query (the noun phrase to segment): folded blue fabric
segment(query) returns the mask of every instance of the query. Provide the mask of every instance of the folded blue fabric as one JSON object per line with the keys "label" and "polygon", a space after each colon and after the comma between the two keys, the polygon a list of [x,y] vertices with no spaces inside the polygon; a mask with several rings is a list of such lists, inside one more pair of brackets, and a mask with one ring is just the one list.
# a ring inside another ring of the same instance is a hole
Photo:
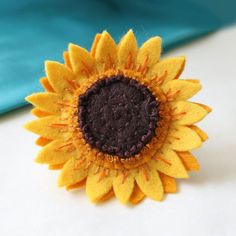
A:
{"label": "folded blue fabric", "polygon": [[115,0],[86,1],[78,0],[24,0],[18,1],[12,0],[4,1],[0,0],[0,114],[25,105],[24,97],[29,94],[41,90],[38,79],[44,75],[44,65],[43,61],[47,59],[62,61],[62,54],[69,42],[73,42],[89,49],[95,34],[104,30],[108,30],[117,41],[129,28],[133,29],[140,44],[151,36],[159,35],[163,38],[164,44],[164,52],[170,48],[217,29],[235,20],[234,11],[236,4],[234,0],[217,1],[213,0]]}

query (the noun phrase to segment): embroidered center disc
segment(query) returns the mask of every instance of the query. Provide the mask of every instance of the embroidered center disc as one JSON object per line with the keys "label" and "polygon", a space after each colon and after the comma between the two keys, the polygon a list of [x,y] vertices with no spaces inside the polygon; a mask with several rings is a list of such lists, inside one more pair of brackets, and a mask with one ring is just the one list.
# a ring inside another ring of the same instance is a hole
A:
{"label": "embroidered center disc", "polygon": [[102,79],[93,84],[83,95],[80,95],[79,100],[78,110],[79,126],[83,133],[85,140],[94,148],[111,155],[115,155],[121,158],[126,158],[139,153],[142,149],[151,139],[155,135],[155,131],[158,121],[158,117],[159,105],[155,98],[151,93],[146,86],[140,84],[135,80],[125,77],[122,75],[118,75],[111,77]]}

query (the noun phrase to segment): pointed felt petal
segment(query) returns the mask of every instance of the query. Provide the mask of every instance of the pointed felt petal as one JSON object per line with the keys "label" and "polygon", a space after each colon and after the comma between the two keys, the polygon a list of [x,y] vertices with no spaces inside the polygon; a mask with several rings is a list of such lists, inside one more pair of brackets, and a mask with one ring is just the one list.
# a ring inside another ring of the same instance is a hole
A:
{"label": "pointed felt petal", "polygon": [[212,110],[213,109],[208,106],[204,104],[198,103],[194,103],[202,107],[203,108],[209,113],[212,111]]}
{"label": "pointed felt petal", "polygon": [[190,102],[184,101],[180,101],[178,102],[173,104],[174,113],[174,117],[176,120],[175,122],[181,125],[190,125],[200,121],[201,120],[205,117],[208,113],[205,109],[198,105]]}
{"label": "pointed felt petal", "polygon": [[66,189],[67,191],[79,188],[85,186],[86,182],[86,178],[74,184],[66,186]]}
{"label": "pointed felt petal", "polygon": [[178,78],[182,72],[184,68],[185,62],[185,57],[175,57],[177,58],[173,58],[165,59],[156,64],[148,70],[147,77],[151,78],[156,77],[162,77],[163,79],[163,84],[167,83],[167,82]]}
{"label": "pointed felt petal", "polygon": [[200,80],[196,79],[184,79],[184,81],[187,81],[193,83],[200,83]]}
{"label": "pointed felt petal", "polygon": [[45,68],[48,80],[55,91],[62,94],[66,93],[67,89],[72,89],[70,82],[74,80],[74,76],[71,70],[65,65],[57,62],[51,61],[46,61],[45,64]]}
{"label": "pointed felt petal", "polygon": [[70,60],[69,53],[70,52],[66,51],[63,53],[64,63],[68,68],[72,69],[71,61]]}
{"label": "pointed felt petal", "polygon": [[204,142],[208,139],[208,135],[201,129],[198,127],[194,125],[190,125],[192,126],[188,126],[195,131],[199,136],[201,138],[202,142]]}
{"label": "pointed felt petal", "polygon": [[178,155],[181,159],[185,167],[188,171],[198,171],[200,168],[200,166],[196,158],[189,152],[179,152],[177,153]]}
{"label": "pointed felt petal", "polygon": [[54,140],[47,145],[42,148],[39,153],[35,161],[42,164],[53,164],[51,165],[57,164],[61,164],[67,162],[69,159],[74,158],[76,157],[77,153],[76,149],[73,146],[73,144],[69,145],[71,146],[66,146],[64,145],[69,143],[62,140]]}
{"label": "pointed felt petal", "polygon": [[114,192],[112,188],[109,192],[97,201],[98,203],[102,203],[109,200],[114,197]]}
{"label": "pointed felt petal", "polygon": [[47,112],[51,114],[59,114],[61,113],[60,108],[61,108],[58,104],[58,102],[61,98],[61,96],[55,93],[35,93],[31,95],[26,97],[26,100],[32,104],[37,107],[41,110]]}
{"label": "pointed felt petal", "polygon": [[95,167],[91,168],[89,174],[87,178],[86,185],[86,192],[89,198],[92,202],[97,202],[104,196],[112,189],[113,180],[113,176],[110,172],[107,176],[103,176],[101,179],[101,173],[97,173],[96,175],[95,171],[96,167],[94,166]]}
{"label": "pointed felt petal", "polygon": [[201,146],[202,143],[200,138],[191,128],[183,126],[173,126],[170,130],[170,132],[167,138],[169,140],[166,140],[170,143],[170,147],[174,150],[179,151],[186,151],[190,150],[195,149]]}
{"label": "pointed felt petal", "polygon": [[135,184],[133,192],[129,200],[130,203],[133,204],[137,204],[142,201],[145,197],[145,194],[141,191],[136,182],[135,183]]}
{"label": "pointed felt petal", "polygon": [[167,193],[176,193],[177,189],[177,185],[175,180],[174,178],[169,176],[162,173],[159,173],[159,175],[163,184],[164,192]]}
{"label": "pointed felt petal", "polygon": [[40,82],[42,86],[45,90],[45,91],[50,92],[55,92],[55,90],[54,90],[46,77],[43,78],[42,79],[41,77]]}
{"label": "pointed felt petal", "polygon": [[160,59],[161,52],[162,46],[162,41],[160,37],[153,37],[151,38],[145,42],[144,43],[139,50],[136,62],[137,66],[142,65],[146,62],[148,64],[146,64],[149,68],[153,65],[157,63]]}
{"label": "pointed felt petal", "polygon": [[44,138],[45,137],[39,137],[35,142],[36,145],[44,147],[42,146],[44,146],[50,143],[51,141],[52,143],[52,140]]}
{"label": "pointed felt petal", "polygon": [[78,166],[78,161],[76,158],[72,158],[65,164],[60,174],[58,181],[58,186],[69,186],[81,181],[88,176],[88,168],[85,168],[86,164],[85,162],[84,162],[79,165]]}
{"label": "pointed felt petal", "polygon": [[98,70],[101,71],[102,71],[112,68],[116,65],[117,61],[117,47],[113,39],[112,38],[108,33],[109,32],[104,31],[102,34],[97,46],[95,56],[95,58]]}
{"label": "pointed felt petal", "polygon": [[131,174],[129,175],[124,179],[124,176],[121,174],[118,175],[118,176],[114,178],[113,182],[113,186],[114,192],[116,196],[119,200],[121,203],[126,204],[129,202],[130,197],[133,192],[134,188],[134,178]]}
{"label": "pointed felt petal", "polygon": [[163,148],[163,149],[159,155],[158,153],[155,157],[156,161],[155,166],[158,171],[172,177],[177,178],[188,178],[188,174],[182,162],[176,153],[172,150],[168,148]]}
{"label": "pointed felt petal", "polygon": [[173,80],[168,82],[162,86],[162,89],[165,94],[173,94],[173,97],[174,101],[187,100],[193,96],[201,89],[201,85],[198,83],[193,83],[189,81],[183,80]]}
{"label": "pointed felt petal", "polygon": [[126,35],[122,38],[118,46],[118,59],[119,67],[127,69],[132,68],[132,65],[134,65],[136,58],[138,50],[138,47],[136,39],[134,34],[132,30],[129,30]]}
{"label": "pointed felt petal", "polygon": [[96,51],[98,43],[101,37],[101,34],[96,34],[96,35],[92,44],[92,46],[90,52],[91,55],[94,59]]}
{"label": "pointed felt petal", "polygon": [[[87,50],[81,47],[74,44],[69,44],[69,52],[72,69],[75,74],[79,76],[83,76],[87,77],[93,74],[95,66],[94,68],[95,61],[94,59]],[[78,82],[81,82],[79,81],[81,80],[77,79]]]}
{"label": "pointed felt petal", "polygon": [[[163,186],[161,180],[157,171],[152,162],[151,160],[150,163],[148,170],[145,171],[147,171],[147,175],[141,170],[138,172],[135,178],[138,185],[143,193],[147,196],[154,200],[155,200],[159,201],[162,200],[163,194]],[[148,179],[147,177],[148,175]]]}
{"label": "pointed felt petal", "polygon": [[51,170],[61,170],[63,168],[64,164],[65,163],[61,164],[54,164],[56,165],[53,164],[48,166],[48,169]]}
{"label": "pointed felt petal", "polygon": [[39,118],[46,117],[46,116],[50,116],[51,114],[41,110],[38,108],[34,108],[31,110],[31,114]]}
{"label": "pointed felt petal", "polygon": [[65,131],[67,128],[66,124],[61,121],[60,117],[54,116],[48,116],[43,118],[42,118],[31,121],[27,123],[24,127],[28,130],[39,135],[48,139],[53,139],[51,140],[58,139],[59,139],[66,135]]}

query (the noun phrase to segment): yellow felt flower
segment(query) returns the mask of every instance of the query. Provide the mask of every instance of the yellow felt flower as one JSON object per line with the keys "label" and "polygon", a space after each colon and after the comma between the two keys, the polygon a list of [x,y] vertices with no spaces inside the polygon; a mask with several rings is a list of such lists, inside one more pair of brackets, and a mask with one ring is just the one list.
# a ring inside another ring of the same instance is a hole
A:
{"label": "yellow felt flower", "polygon": [[194,124],[204,118],[212,110],[205,105],[187,101],[202,88],[198,80],[178,79],[185,66],[185,57],[178,57],[161,60],[161,37],[150,38],[139,48],[132,30],[129,30],[123,37],[117,45],[109,34],[105,31],[101,34],[97,34],[90,52],[74,44],[69,44],[68,51],[64,53],[65,64],[47,60],[45,64],[46,77],[39,80],[46,92],[31,94],[25,99],[36,107],[31,112],[39,118],[28,123],[24,127],[40,136],[36,142],[39,146],[43,146],[36,159],[37,163],[48,164],[50,169],[61,169],[58,184],[69,190],[80,187],[85,185],[87,194],[91,201],[98,202],[106,200],[115,195],[124,204],[140,202],[145,196],[158,201],[163,200],[163,194],[176,192],[176,178],[187,178],[190,171],[199,169],[199,164],[190,151],[199,147],[207,139],[207,135]]}

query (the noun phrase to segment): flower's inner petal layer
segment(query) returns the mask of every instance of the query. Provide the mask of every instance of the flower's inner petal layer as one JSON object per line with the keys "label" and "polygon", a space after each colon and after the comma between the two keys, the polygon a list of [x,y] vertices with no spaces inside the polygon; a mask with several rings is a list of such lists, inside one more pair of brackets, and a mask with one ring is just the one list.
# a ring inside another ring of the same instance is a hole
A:
{"label": "flower's inner petal layer", "polygon": [[143,147],[148,143],[155,134],[155,130],[157,126],[159,109],[159,105],[155,98],[147,88],[134,80],[123,76],[124,75],[118,75],[111,77],[102,79],[98,81],[91,87],[84,94],[80,96],[79,101],[78,113],[79,115],[79,125],[87,142],[93,147],[98,149],[103,152],[120,157],[125,158],[132,156],[140,152]]}

